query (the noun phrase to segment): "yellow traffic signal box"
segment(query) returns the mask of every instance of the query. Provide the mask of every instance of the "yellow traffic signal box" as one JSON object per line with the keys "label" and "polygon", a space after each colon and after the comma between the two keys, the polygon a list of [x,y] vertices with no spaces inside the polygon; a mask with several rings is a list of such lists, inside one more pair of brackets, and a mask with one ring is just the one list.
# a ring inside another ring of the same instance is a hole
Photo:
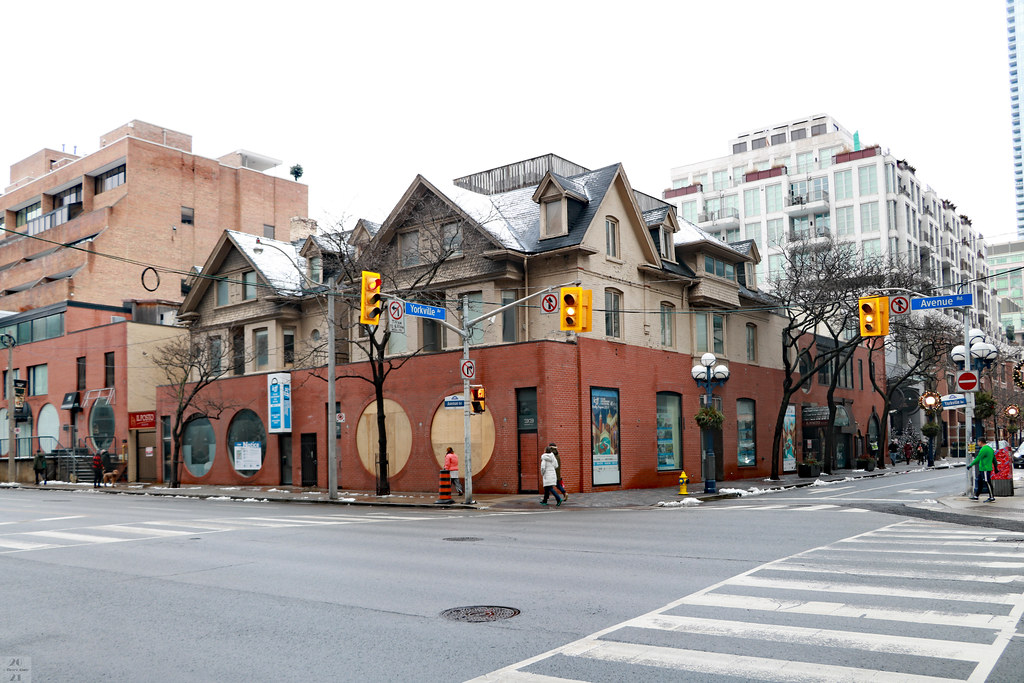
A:
{"label": "yellow traffic signal box", "polygon": [[486,411],[485,398],[485,390],[483,386],[471,386],[471,407],[473,413],[482,413]]}
{"label": "yellow traffic signal box", "polygon": [[583,295],[581,287],[565,287],[560,289],[560,330],[565,331],[579,332],[583,332]]}
{"label": "yellow traffic signal box", "polygon": [[362,276],[360,303],[360,323],[368,325],[379,325],[379,318],[382,310],[381,299],[381,277],[379,273],[363,271]]}
{"label": "yellow traffic signal box", "polygon": [[885,336],[889,334],[889,300],[887,296],[876,296],[872,297],[863,297],[858,300],[858,304],[861,336],[866,337]]}

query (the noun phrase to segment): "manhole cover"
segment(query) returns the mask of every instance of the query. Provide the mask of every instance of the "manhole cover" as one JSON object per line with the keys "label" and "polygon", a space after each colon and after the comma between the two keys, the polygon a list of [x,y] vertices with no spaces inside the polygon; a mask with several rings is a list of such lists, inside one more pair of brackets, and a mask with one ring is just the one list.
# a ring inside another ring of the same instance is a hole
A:
{"label": "manhole cover", "polygon": [[475,623],[486,622],[508,619],[520,614],[520,610],[514,608],[498,606],[469,606],[446,609],[440,615],[449,620]]}
{"label": "manhole cover", "polygon": [[445,541],[458,542],[472,542],[481,541],[484,539],[480,537],[450,537],[442,539]]}

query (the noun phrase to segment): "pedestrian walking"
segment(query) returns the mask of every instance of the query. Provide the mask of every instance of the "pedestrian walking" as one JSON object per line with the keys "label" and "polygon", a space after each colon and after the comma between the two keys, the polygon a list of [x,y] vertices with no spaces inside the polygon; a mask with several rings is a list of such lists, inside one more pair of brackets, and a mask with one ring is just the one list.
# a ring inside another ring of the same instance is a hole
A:
{"label": "pedestrian walking", "polygon": [[568,500],[568,496],[565,489],[560,468],[560,458],[556,444],[552,441],[549,445],[551,451],[555,458],[556,464],[556,473],[557,479],[556,486],[557,490],[561,493],[563,502]]}
{"label": "pedestrian walking", "polygon": [[926,450],[925,446],[923,442],[919,442],[916,449],[917,463],[919,465],[923,465],[926,457]]}
{"label": "pedestrian walking", "polygon": [[978,439],[979,447],[978,452],[974,458],[967,467],[977,466],[973,495],[969,496],[971,500],[978,500],[983,483],[987,488],[989,496],[985,502],[994,502],[995,500],[991,479],[994,463],[994,450],[987,443],[987,439],[983,436]]}
{"label": "pedestrian walking", "polygon": [[896,465],[897,461],[898,445],[895,441],[891,441],[888,447],[889,455],[892,465]]}
{"label": "pedestrian walking", "polygon": [[101,453],[97,452],[93,456],[91,465],[94,479],[93,486],[94,488],[98,488],[102,486],[103,466],[103,459]]}
{"label": "pedestrian walking", "polygon": [[548,446],[545,450],[540,459],[540,471],[542,478],[542,484],[544,488],[544,494],[541,504],[547,506],[550,495],[554,497],[556,501],[556,507],[561,505],[562,500],[555,489],[558,480],[556,469],[556,459],[552,451],[552,447]]}
{"label": "pedestrian walking", "polygon": [[451,483],[455,492],[459,494],[463,494],[463,488],[459,476],[459,472],[458,457],[455,453],[452,447],[448,447],[445,456],[444,469],[449,471]]}
{"label": "pedestrian walking", "polygon": [[37,450],[34,455],[33,462],[33,468],[35,475],[35,484],[40,485],[40,478],[42,478],[42,483],[46,485],[46,468],[47,466],[44,454],[41,450]]}
{"label": "pedestrian walking", "polygon": [[906,464],[910,464],[912,455],[913,453],[913,449],[909,441],[905,441],[903,445],[903,454],[904,460]]}

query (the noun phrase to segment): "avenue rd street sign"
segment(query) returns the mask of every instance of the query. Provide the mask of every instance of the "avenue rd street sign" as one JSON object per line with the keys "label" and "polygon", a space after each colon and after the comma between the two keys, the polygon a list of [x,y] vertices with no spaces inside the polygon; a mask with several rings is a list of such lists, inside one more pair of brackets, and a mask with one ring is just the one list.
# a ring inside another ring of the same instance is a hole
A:
{"label": "avenue rd street sign", "polygon": [[973,306],[973,293],[965,293],[945,296],[916,298],[911,299],[911,310],[929,310],[943,308]]}

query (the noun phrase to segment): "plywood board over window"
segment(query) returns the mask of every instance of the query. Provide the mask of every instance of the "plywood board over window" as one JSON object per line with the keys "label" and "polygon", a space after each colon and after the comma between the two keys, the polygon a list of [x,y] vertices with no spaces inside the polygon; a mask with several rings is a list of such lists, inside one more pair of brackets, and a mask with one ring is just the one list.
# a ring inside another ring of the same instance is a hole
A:
{"label": "plywood board over window", "polygon": [[[465,465],[464,454],[464,410],[446,408],[443,403],[436,409],[431,424],[431,444],[438,469],[442,465],[446,448],[450,446],[458,453],[460,462],[460,476],[465,476],[463,469]],[[483,413],[473,415],[470,421],[470,436],[472,452],[472,472],[475,477],[488,465],[493,454],[495,441],[495,429],[492,414],[489,410]]]}
{"label": "plywood board over window", "polygon": [[[384,399],[385,425],[388,448],[388,477],[393,476],[402,471],[408,462],[411,453],[412,437],[411,423],[403,408],[396,402],[390,399]],[[377,472],[378,452],[377,404],[374,400],[365,408],[358,421],[356,431],[356,443],[359,459],[365,470],[374,476]]]}

